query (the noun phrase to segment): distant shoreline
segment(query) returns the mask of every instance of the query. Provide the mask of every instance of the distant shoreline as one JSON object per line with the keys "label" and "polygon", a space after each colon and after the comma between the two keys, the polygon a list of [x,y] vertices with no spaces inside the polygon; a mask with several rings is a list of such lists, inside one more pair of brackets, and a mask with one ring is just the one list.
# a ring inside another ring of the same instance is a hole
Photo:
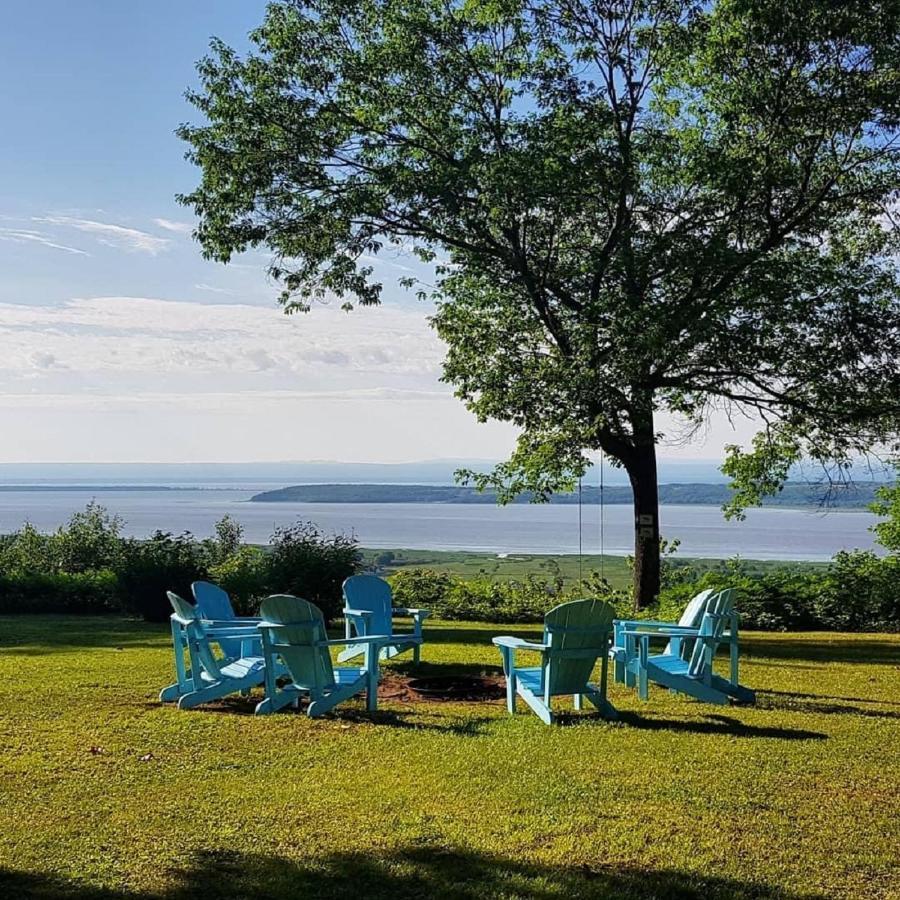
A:
{"label": "distant shoreline", "polygon": [[[260,492],[249,499],[252,503],[417,504],[432,503],[494,505],[498,501],[494,491],[479,492],[472,487],[421,485],[374,484],[337,484],[304,484]],[[881,484],[871,482],[834,489],[828,496],[825,486],[804,484],[787,484],[779,494],[764,501],[763,506],[803,509],[820,506],[830,509],[864,510],[875,498],[875,492]],[[660,484],[659,489],[660,505],[704,505],[721,506],[730,501],[732,493],[726,484],[688,483],[684,484]],[[584,505],[598,505],[602,502],[609,505],[630,505],[632,501],[631,487],[611,486],[602,489],[592,485],[583,487],[580,492],[555,494],[548,501],[553,504],[572,505],[580,502]],[[524,493],[511,502],[515,504],[532,503],[532,496]]]}

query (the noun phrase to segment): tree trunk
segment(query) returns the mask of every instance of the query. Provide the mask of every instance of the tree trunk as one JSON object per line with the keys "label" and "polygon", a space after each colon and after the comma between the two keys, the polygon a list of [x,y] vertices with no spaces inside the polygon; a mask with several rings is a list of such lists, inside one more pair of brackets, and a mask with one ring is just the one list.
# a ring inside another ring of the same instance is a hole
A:
{"label": "tree trunk", "polygon": [[655,444],[652,439],[647,443],[643,442],[634,448],[634,454],[626,465],[633,491],[634,518],[635,526],[633,586],[635,609],[640,610],[650,605],[657,599],[660,589],[660,542],[657,470]]}

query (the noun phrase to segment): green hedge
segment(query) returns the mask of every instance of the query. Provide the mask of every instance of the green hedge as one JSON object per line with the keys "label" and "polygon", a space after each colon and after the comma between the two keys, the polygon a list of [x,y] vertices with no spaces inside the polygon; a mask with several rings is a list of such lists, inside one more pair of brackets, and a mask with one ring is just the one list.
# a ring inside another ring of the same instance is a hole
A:
{"label": "green hedge", "polygon": [[[659,603],[641,614],[653,618],[676,620],[691,597],[704,588],[736,588],[736,603],[744,629],[772,630],[900,631],[900,556],[879,557],[866,551],[839,553],[827,568],[809,572],[780,568],[761,575],[750,575],[740,563],[730,563],[724,571],[697,573],[678,569],[678,580],[664,588]],[[564,589],[560,581],[550,581],[534,577],[519,581],[465,580],[455,576],[419,570],[398,571],[391,579],[396,605],[431,609],[434,615],[445,619],[502,622],[539,622],[546,611],[561,602],[585,596],[601,596],[613,602],[620,616],[633,616],[630,601],[625,593],[611,590],[596,578]]]}
{"label": "green hedge", "polygon": [[151,621],[166,621],[171,613],[167,590],[190,598],[190,584],[197,580],[214,580],[230,592],[237,614],[256,614],[261,598],[274,593],[294,593],[318,604],[328,620],[338,616],[342,607],[341,586],[344,579],[359,570],[359,553],[353,537],[323,534],[314,524],[301,522],[275,530],[267,550],[242,544],[242,528],[227,516],[217,524],[215,539],[198,540],[189,533],[175,535],[159,531],[143,540],[120,537],[121,521],[93,502],[53,534],[44,534],[28,524],[13,534],[0,535],[0,613],[87,613],[130,612]]}
{"label": "green hedge", "polygon": [[107,569],[77,573],[56,573],[48,574],[30,573],[0,574],[0,614],[25,613],[106,614],[120,610],[119,584],[115,573]]}

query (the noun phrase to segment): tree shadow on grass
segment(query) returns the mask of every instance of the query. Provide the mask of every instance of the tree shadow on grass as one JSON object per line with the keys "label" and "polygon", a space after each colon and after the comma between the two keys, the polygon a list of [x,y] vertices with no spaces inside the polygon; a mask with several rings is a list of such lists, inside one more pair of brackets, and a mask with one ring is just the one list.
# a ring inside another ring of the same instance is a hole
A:
{"label": "tree shadow on grass", "polygon": [[[900,719],[900,711],[861,707],[853,703],[868,703],[877,704],[881,702],[877,700],[857,700],[852,703],[834,702],[843,698],[820,697],[816,695],[760,690],[757,694],[757,707],[764,709],[800,713],[851,715],[867,718]],[[898,705],[887,702],[886,705]]]}
{"label": "tree shadow on grass", "polygon": [[772,885],[666,869],[629,868],[598,863],[578,867],[521,862],[506,857],[432,845],[410,846],[379,856],[351,852],[322,857],[304,864],[280,857],[224,852],[201,852],[190,868],[171,872],[171,887],[159,893],[95,888],[55,876],[0,868],[0,893],[11,898],[28,897],[37,900],[186,900],[198,898],[273,900],[351,898],[410,900],[426,897],[435,900],[487,900],[491,898],[580,898],[602,900],[752,900],[811,900],[823,895],[799,895]]}
{"label": "tree shadow on grass", "polygon": [[58,616],[30,615],[0,617],[0,644],[0,651],[5,655],[40,656],[70,652],[75,649],[108,649],[116,651],[138,649],[160,650],[166,648],[169,631],[168,625],[153,624],[121,616]]}
{"label": "tree shadow on grass", "polygon": [[630,711],[620,711],[619,721],[633,728],[652,731],[666,730],[685,733],[723,735],[745,738],[770,738],[793,741],[802,740],[827,740],[827,735],[820,732],[774,726],[753,726],[727,715],[708,713],[701,719],[679,719],[655,717],[645,717]]}
{"label": "tree shadow on grass", "polygon": [[900,643],[871,639],[849,640],[837,638],[833,639],[823,636],[818,640],[783,638],[775,639],[763,637],[741,635],[741,654],[749,659],[764,658],[808,662],[849,663],[900,666]]}

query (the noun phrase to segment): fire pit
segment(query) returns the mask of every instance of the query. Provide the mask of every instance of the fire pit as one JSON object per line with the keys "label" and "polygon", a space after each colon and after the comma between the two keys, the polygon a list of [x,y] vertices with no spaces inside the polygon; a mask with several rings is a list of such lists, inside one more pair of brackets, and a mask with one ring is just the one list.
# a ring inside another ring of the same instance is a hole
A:
{"label": "fire pit", "polygon": [[502,679],[495,676],[477,676],[454,675],[450,676],[433,676],[409,679],[408,689],[419,698],[430,700],[481,701],[499,699],[505,695],[505,687]]}

